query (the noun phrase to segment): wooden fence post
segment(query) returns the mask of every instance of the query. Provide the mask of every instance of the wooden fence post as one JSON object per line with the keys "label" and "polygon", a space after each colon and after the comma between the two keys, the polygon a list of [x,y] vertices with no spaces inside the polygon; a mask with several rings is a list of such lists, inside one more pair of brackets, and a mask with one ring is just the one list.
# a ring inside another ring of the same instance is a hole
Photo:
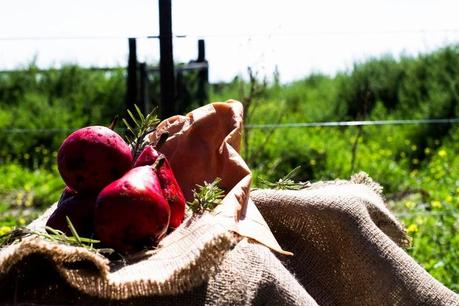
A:
{"label": "wooden fence post", "polygon": [[129,38],[129,52],[127,72],[127,84],[125,102],[126,108],[131,110],[134,108],[134,104],[138,103],[137,76],[137,65],[136,42],[136,38]]}
{"label": "wooden fence post", "polygon": [[160,107],[161,119],[164,119],[175,114],[175,87],[174,64],[173,57],[172,34],[171,0],[158,0],[159,4],[160,51],[160,88],[161,100]]}
{"label": "wooden fence post", "polygon": [[[209,74],[208,69],[208,65],[206,65],[205,68],[201,68],[198,73],[198,82],[197,95],[201,106],[208,103],[208,78]],[[203,39],[199,39],[201,40],[198,40],[198,57],[196,62],[199,63],[203,63],[208,64],[207,60],[205,58],[205,42]]]}
{"label": "wooden fence post", "polygon": [[140,80],[139,89],[140,93],[139,98],[140,104],[139,106],[143,113],[147,113],[151,112],[151,107],[149,99],[148,90],[148,86],[149,82],[146,63],[145,62],[139,64],[139,74]]}

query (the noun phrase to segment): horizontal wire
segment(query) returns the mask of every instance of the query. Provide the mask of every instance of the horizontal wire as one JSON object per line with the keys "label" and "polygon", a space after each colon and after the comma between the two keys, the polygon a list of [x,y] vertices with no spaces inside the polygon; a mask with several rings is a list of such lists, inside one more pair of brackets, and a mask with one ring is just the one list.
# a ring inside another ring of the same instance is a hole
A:
{"label": "horizontal wire", "polygon": [[[149,35],[145,36],[26,36],[4,37],[0,37],[0,41],[15,41],[36,40],[110,40],[127,39],[131,38],[138,39],[158,39],[161,37],[158,35]],[[186,35],[173,35],[174,38],[186,38]]]}
{"label": "horizontal wire", "polygon": [[[406,34],[446,33],[459,33],[459,28],[446,28],[442,29],[400,29],[373,31],[314,31],[300,32],[254,33],[241,33],[201,34],[184,35],[184,34],[173,35],[174,38],[208,38],[249,37],[298,37],[324,35],[334,35],[338,36],[345,35],[383,35]],[[0,41],[42,40],[99,40],[126,39],[130,38],[143,39],[156,39],[160,38],[160,35],[133,36],[121,35],[112,35],[88,36],[82,35],[84,36],[22,36],[0,37]]]}
{"label": "horizontal wire", "polygon": [[38,128],[36,129],[32,128],[0,128],[0,133],[13,133],[17,134],[34,133],[51,133],[70,132],[77,130],[75,129],[53,128]]}
{"label": "horizontal wire", "polygon": [[[428,124],[452,124],[459,123],[459,118],[453,118],[451,119],[432,119],[398,120],[388,120],[366,121],[349,121],[327,122],[310,122],[296,123],[274,124],[249,124],[244,127],[251,129],[265,129],[288,128],[313,127],[335,127],[358,126],[370,126],[393,125],[405,125]],[[50,133],[71,132],[76,130],[79,128],[36,128],[38,129],[30,128],[0,128],[0,133],[8,132],[9,133]]]}
{"label": "horizontal wire", "polygon": [[454,216],[459,215],[459,211],[454,212],[446,211],[425,211],[423,212],[406,212],[394,213],[395,216],[399,218],[407,218],[419,216],[446,216],[444,215],[450,216]]}
{"label": "horizontal wire", "polygon": [[[70,133],[75,131],[79,129],[80,128],[0,128],[0,134],[5,133],[21,134],[36,133],[40,134],[40,133],[44,134],[49,133],[47,134],[60,133]],[[116,128],[115,130],[118,132],[124,132],[127,130],[124,128]]]}
{"label": "horizontal wire", "polygon": [[289,128],[314,127],[331,127],[354,126],[370,126],[393,125],[405,125],[428,124],[450,124],[459,123],[459,118],[453,118],[449,119],[425,119],[403,120],[386,120],[364,121],[350,121],[328,122],[310,122],[294,123],[272,124],[250,124],[246,125],[246,128],[253,129],[266,129]]}
{"label": "horizontal wire", "polygon": [[337,36],[360,35],[383,35],[414,34],[418,34],[420,35],[430,33],[459,33],[459,29],[422,29],[412,30],[408,29],[404,30],[392,30],[370,31],[319,31],[299,32],[255,33],[236,33],[214,34],[189,34],[185,36],[188,38],[194,38],[198,37],[203,38],[220,38],[243,37],[283,37],[290,38],[313,36]]}

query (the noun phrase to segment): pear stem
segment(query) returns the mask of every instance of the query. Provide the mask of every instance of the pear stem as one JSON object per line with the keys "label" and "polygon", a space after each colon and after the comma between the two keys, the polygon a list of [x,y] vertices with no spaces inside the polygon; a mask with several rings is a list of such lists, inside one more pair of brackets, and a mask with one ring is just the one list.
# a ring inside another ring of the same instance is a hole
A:
{"label": "pear stem", "polygon": [[153,170],[157,171],[164,163],[166,159],[164,155],[162,154],[160,154],[153,164],[152,167]]}
{"label": "pear stem", "polygon": [[108,127],[109,129],[114,130],[117,124],[119,117],[117,114],[112,120],[109,126]]}
{"label": "pear stem", "polygon": [[156,141],[155,145],[154,143],[154,147],[156,150],[160,150],[160,149],[164,144],[167,140],[169,136],[169,133],[167,132],[163,132]]}

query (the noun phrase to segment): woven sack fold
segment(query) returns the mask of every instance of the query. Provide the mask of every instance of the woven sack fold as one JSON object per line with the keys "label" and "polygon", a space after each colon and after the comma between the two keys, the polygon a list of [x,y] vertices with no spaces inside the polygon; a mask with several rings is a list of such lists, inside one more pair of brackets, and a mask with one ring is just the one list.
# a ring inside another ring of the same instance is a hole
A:
{"label": "woven sack fold", "polygon": [[[295,252],[294,256],[276,256],[265,246],[247,239],[238,239],[214,223],[215,219],[209,215],[185,224],[177,232],[176,237],[170,236],[163,243],[171,243],[178,237],[199,224],[215,233],[222,243],[210,243],[215,250],[210,251],[213,258],[208,268],[183,269],[176,276],[195,281],[194,285],[182,293],[189,281],[182,281],[180,286],[170,285],[160,288],[158,281],[164,276],[158,264],[148,264],[143,261],[155,260],[154,253],[138,262],[112,269],[103,258],[101,266],[93,262],[94,254],[87,254],[78,248],[46,245],[50,252],[44,252],[41,244],[24,241],[0,250],[0,301],[11,304],[16,302],[40,304],[105,305],[145,305],[149,304],[166,305],[459,305],[459,297],[434,279],[402,250],[406,246],[407,238],[403,228],[384,205],[383,200],[374,183],[366,175],[360,174],[349,181],[320,182],[300,191],[257,190],[251,191],[251,197],[275,234],[284,247]],[[194,243],[192,249],[186,249],[186,258],[205,258],[192,255],[198,253]],[[47,216],[45,215],[30,225],[36,229],[40,228]],[[22,243],[29,249],[27,256],[18,255]],[[206,245],[195,241],[206,234],[201,233],[191,239],[198,245]],[[189,275],[199,271],[208,277],[193,277]],[[84,284],[95,286],[84,293]],[[131,264],[144,265],[134,269]],[[138,281],[142,286],[133,286]],[[106,281],[110,285],[100,285]]]}
{"label": "woven sack fold", "polygon": [[280,257],[282,262],[296,277],[309,294],[321,305],[459,305],[459,296],[432,277],[403,250],[409,245],[409,239],[403,227],[386,207],[381,194],[382,188],[363,172],[352,177],[350,181],[341,180],[315,183],[309,188],[298,191],[256,190],[251,192],[251,197],[267,221],[271,229],[284,248],[292,251],[295,255],[291,257]]}

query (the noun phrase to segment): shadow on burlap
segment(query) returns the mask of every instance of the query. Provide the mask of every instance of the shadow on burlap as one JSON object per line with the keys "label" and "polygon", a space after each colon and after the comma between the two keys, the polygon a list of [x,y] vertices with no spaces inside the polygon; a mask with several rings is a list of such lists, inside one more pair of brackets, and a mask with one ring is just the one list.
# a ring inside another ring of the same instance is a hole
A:
{"label": "shadow on burlap", "polygon": [[[433,278],[402,249],[410,243],[403,228],[385,206],[378,186],[366,174],[358,174],[349,181],[321,182],[299,191],[252,190],[251,197],[283,248],[293,252],[294,256],[275,255],[266,247],[228,232],[212,215],[191,219],[162,241],[158,249],[125,260],[110,263],[105,258],[84,249],[54,244],[37,238],[30,238],[0,250],[0,300],[2,305],[190,305],[459,305],[459,297]],[[52,209],[29,226],[41,230]]]}

